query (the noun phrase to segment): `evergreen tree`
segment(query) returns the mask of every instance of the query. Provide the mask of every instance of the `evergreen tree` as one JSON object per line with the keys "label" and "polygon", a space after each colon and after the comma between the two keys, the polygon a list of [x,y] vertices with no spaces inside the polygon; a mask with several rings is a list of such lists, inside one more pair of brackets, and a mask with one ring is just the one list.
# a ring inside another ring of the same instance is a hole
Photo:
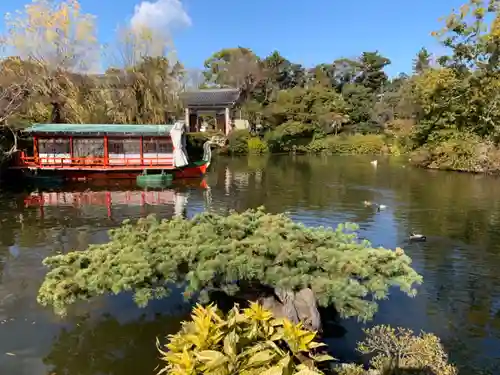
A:
{"label": "evergreen tree", "polygon": [[371,318],[377,309],[376,300],[386,298],[392,285],[411,295],[416,293],[413,284],[421,282],[421,277],[410,267],[411,259],[400,249],[392,250],[371,247],[370,242],[358,240],[353,224],[339,225],[336,229],[322,228],[309,228],[294,222],[284,214],[274,215],[259,209],[222,216],[211,213],[203,213],[189,220],[180,218],[159,221],[152,217],[140,220],[135,224],[126,221],[121,227],[110,232],[110,242],[99,245],[91,245],[87,250],[49,257],[43,261],[50,269],[39,291],[38,300],[42,305],[52,305],[57,313],[64,314],[69,304],[111,292],[134,291],[136,303],[144,307],[150,299],[166,297],[169,283],[182,283],[188,286],[186,294],[219,290],[234,295],[243,283],[255,283],[290,290],[298,290],[308,286],[313,289],[321,306],[335,305],[342,317],[357,317],[364,320]]}
{"label": "evergreen tree", "polygon": [[426,48],[421,48],[421,49],[418,53],[413,62],[413,70],[416,74],[420,74],[430,67],[431,61],[431,55]]}

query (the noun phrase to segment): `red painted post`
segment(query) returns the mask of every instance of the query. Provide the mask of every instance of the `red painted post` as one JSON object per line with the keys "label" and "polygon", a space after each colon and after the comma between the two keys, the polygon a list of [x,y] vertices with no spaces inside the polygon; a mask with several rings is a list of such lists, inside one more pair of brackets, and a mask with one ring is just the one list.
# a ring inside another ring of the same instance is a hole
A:
{"label": "red painted post", "polygon": [[36,136],[33,137],[34,153],[34,158],[35,164],[38,164],[39,160],[38,142],[38,137]]}
{"label": "red painted post", "polygon": [[104,138],[104,166],[108,166],[109,162],[109,151],[108,147],[109,143],[108,144],[109,140],[107,135],[105,135]]}

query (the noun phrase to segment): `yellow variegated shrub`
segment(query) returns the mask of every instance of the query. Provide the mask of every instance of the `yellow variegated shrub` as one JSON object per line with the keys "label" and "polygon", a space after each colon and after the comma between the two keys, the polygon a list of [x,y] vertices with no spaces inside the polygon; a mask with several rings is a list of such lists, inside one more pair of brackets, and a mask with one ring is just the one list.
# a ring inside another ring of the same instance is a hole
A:
{"label": "yellow variegated shrub", "polygon": [[253,302],[249,308],[241,310],[236,305],[225,317],[214,304],[207,307],[196,306],[192,315],[192,321],[184,322],[178,334],[168,336],[168,343],[163,346],[157,343],[165,365],[160,372],[171,375],[193,375],[197,374],[224,375],[318,375],[323,373],[316,367],[316,363],[333,360],[331,356],[323,354],[313,354],[314,350],[326,345],[315,341],[316,333],[303,329],[301,324],[294,324],[286,319],[275,319],[270,312]]}

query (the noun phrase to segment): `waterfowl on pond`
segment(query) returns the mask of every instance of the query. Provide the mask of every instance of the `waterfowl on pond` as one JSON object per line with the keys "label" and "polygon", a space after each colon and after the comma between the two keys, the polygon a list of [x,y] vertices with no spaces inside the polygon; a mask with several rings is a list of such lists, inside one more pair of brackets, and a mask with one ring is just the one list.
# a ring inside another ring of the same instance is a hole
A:
{"label": "waterfowl on pond", "polygon": [[419,241],[423,242],[426,241],[426,236],[425,236],[421,234],[417,234],[412,232],[409,237],[410,241]]}
{"label": "waterfowl on pond", "polygon": [[374,204],[370,201],[365,201],[367,200],[363,201],[363,204],[367,207],[371,206]]}
{"label": "waterfowl on pond", "polygon": [[374,160],[370,162],[373,166],[377,166],[378,164],[378,160]]}
{"label": "waterfowl on pond", "polygon": [[381,204],[377,204],[377,210],[379,211],[384,210],[388,207],[385,205]]}

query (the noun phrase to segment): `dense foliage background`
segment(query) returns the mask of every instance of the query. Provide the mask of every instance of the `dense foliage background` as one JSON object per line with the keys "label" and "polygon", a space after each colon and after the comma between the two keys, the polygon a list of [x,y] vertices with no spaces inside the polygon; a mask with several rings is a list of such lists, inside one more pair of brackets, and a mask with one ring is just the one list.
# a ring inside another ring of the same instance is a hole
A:
{"label": "dense foliage background", "polygon": [[245,47],[223,48],[206,59],[203,71],[188,70],[175,58],[170,38],[153,30],[121,28],[114,43],[103,47],[96,38],[94,17],[82,11],[77,1],[70,0],[56,4],[43,0],[37,0],[13,17],[8,15],[4,43],[6,57],[0,61],[0,122],[17,128],[33,122],[106,123],[162,123],[182,114],[179,93],[192,88],[215,87],[235,87],[241,90],[244,100],[240,108],[242,116],[263,130],[265,135],[257,137],[244,133],[234,134],[229,149],[232,153],[298,151],[345,153],[387,153],[414,152],[412,161],[425,167],[490,172],[499,170],[500,155],[498,151],[500,106],[499,49],[500,43],[499,0],[473,0],[445,19],[443,29],[434,33],[448,52],[442,56],[431,56],[424,48],[416,53],[413,72],[389,78],[384,70],[392,61],[376,51],[364,51],[355,59],[341,58],[312,67],[305,67],[288,60],[277,51],[267,56],[258,56]]}

